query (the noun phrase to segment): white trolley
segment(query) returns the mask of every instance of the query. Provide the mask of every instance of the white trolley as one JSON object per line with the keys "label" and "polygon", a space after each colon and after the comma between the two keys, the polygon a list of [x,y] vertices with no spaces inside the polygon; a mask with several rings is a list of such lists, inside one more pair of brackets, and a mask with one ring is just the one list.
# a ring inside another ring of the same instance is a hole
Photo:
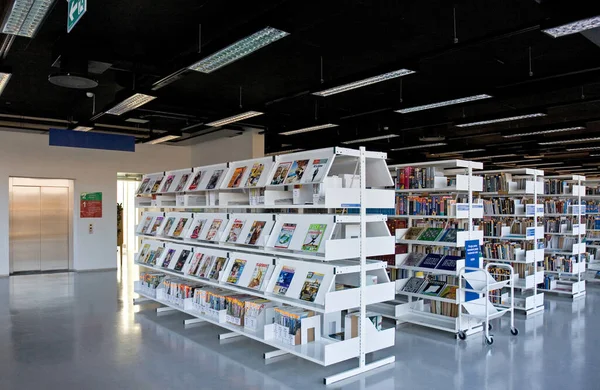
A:
{"label": "white trolley", "polygon": [[[488,332],[493,328],[489,321],[500,317],[510,312],[511,320],[511,335],[518,335],[518,330],[514,324],[514,286],[515,276],[513,268],[510,264],[502,263],[488,263],[484,269],[471,267],[463,267],[459,273],[459,300],[466,311],[459,310],[459,324],[462,324],[463,318],[467,319],[471,318],[485,321],[484,330],[485,342],[489,345],[493,344],[493,336]],[[468,293],[478,294],[479,298],[466,301]],[[463,341],[468,335],[462,331],[457,334]]]}

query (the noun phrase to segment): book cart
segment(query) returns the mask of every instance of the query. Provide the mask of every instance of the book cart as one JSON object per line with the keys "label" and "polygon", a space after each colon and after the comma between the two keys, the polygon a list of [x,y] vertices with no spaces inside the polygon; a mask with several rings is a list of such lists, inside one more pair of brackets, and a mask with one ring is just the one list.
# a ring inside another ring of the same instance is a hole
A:
{"label": "book cart", "polygon": [[586,269],[585,255],[586,251],[586,244],[585,240],[586,230],[585,216],[586,212],[586,206],[583,201],[587,190],[583,183],[586,177],[578,175],[545,176],[545,191],[547,196],[544,202],[545,211],[546,243],[544,265],[545,270],[544,287],[540,291],[568,296],[574,299],[584,296],[586,291],[585,281],[582,276]]}
{"label": "book cart", "polygon": [[[335,147],[317,150],[155,174],[146,175],[139,190],[138,206],[146,210],[135,233],[143,240],[135,262],[145,270],[134,289],[142,298],[135,303],[151,300],[165,305],[158,310],[179,310],[195,318],[185,323],[205,321],[229,330],[219,338],[246,336],[278,349],[263,356],[267,359],[289,353],[325,366],[354,358],[360,359],[357,368],[325,378],[326,385],[394,362],[394,355],[367,364],[365,355],[394,345],[395,328],[384,329],[380,316],[366,311],[366,306],[394,298],[395,284],[390,282],[385,269],[387,263],[366,258],[393,253],[395,240],[386,227],[386,215],[366,214],[366,208],[393,208],[394,194],[392,190],[378,189],[393,185],[386,162],[387,154]],[[336,214],[334,209],[355,209],[355,214]]]}
{"label": "book cart", "polygon": [[[484,263],[501,263],[510,264],[515,272],[516,279],[513,284],[513,288],[520,292],[514,299],[516,309],[528,315],[544,311],[544,293],[538,291],[538,285],[544,282],[543,264],[544,260],[544,228],[542,219],[544,215],[544,208],[542,204],[538,204],[539,196],[544,194],[544,172],[540,170],[522,168],[477,172],[483,175],[484,189],[479,195],[484,204],[484,215],[483,226],[485,243],[482,251]],[[505,305],[501,290],[496,298],[497,304]]]}
{"label": "book cart", "polygon": [[587,283],[600,283],[600,216],[599,210],[600,198],[600,179],[588,179],[583,183],[586,187],[586,194],[583,198],[586,206],[586,234],[587,268],[584,276]]}
{"label": "book cart", "polygon": [[[398,269],[400,277],[396,281],[396,300],[373,306],[373,310],[400,323],[411,323],[452,333],[462,338],[483,330],[483,320],[458,314],[464,310],[469,310],[470,306],[465,304],[459,284],[461,270],[466,266],[464,249],[466,240],[476,240],[483,245],[483,232],[475,228],[474,220],[483,218],[483,204],[473,202],[473,192],[482,190],[482,177],[472,175],[474,169],[482,169],[483,163],[458,160],[441,161],[389,166],[396,172],[396,188],[397,202],[403,202],[395,208],[399,213],[394,217],[408,220],[407,227],[395,229],[396,243],[408,245],[407,253],[397,254],[394,267]],[[480,269],[482,265],[480,256],[475,267]]]}

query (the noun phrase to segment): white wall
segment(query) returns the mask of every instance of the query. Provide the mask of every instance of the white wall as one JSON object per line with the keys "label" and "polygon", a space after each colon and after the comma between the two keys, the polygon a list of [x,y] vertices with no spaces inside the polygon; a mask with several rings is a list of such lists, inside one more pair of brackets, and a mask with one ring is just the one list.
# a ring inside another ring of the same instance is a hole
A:
{"label": "white wall", "polygon": [[192,150],[192,166],[194,167],[255,158],[264,156],[264,135],[258,134],[259,130],[247,130],[241,135],[230,138],[224,138],[212,141],[202,143],[191,146]]}
{"label": "white wall", "polygon": [[[137,145],[135,153],[59,147],[48,146],[48,135],[26,134],[0,130],[0,276],[9,274],[9,177],[58,178],[74,180],[74,194],[73,249],[74,253],[73,266],[75,270],[86,270],[112,268],[117,267],[116,252],[116,214],[117,192],[117,172],[144,173],[192,167],[191,147],[180,147],[156,145]],[[79,219],[79,195],[83,192],[103,192],[103,217],[99,219]],[[94,223],[94,234],[88,234],[88,223]]]}

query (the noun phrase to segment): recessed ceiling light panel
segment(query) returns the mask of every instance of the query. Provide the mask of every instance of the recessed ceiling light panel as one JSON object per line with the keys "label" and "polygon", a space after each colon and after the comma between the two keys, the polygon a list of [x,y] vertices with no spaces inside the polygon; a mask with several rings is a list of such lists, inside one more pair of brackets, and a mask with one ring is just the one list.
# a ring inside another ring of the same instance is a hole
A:
{"label": "recessed ceiling light panel", "polygon": [[523,133],[513,134],[503,135],[504,138],[512,138],[525,136],[529,136],[546,134],[571,131],[582,130],[586,128],[582,126],[577,126],[575,127],[569,127],[565,128],[553,129]]}
{"label": "recessed ceiling light panel", "polygon": [[556,141],[540,142],[537,144],[541,145],[554,145],[561,144],[580,143],[591,142],[600,141],[600,137],[594,137],[590,138],[586,138],[578,139],[566,140]]}
{"label": "recessed ceiling light panel", "polygon": [[136,93],[115,106],[106,112],[109,114],[116,115],[121,115],[125,113],[135,109],[157,98],[156,97],[140,93]]}
{"label": "recessed ceiling light panel", "polygon": [[339,86],[318,92],[313,93],[313,95],[325,97],[370,85],[381,82],[415,73],[416,72],[411,70],[405,69],[401,69],[399,70],[390,72],[376,76],[350,83]]}
{"label": "recessed ceiling light panel", "polygon": [[424,105],[407,108],[397,110],[394,112],[402,113],[402,114],[414,112],[419,111],[432,109],[440,107],[453,105],[476,101],[485,99],[492,98],[492,96],[485,94],[478,95],[462,98],[445,101]]}
{"label": "recessed ceiling light panel", "polygon": [[180,138],[182,136],[178,135],[167,135],[162,137],[146,142],[149,144],[157,144]]}
{"label": "recessed ceiling light panel", "polygon": [[446,143],[435,143],[431,144],[428,144],[411,146],[389,149],[392,151],[410,150],[415,149],[431,148],[432,147],[446,146],[448,144]]}
{"label": "recessed ceiling light panel", "polygon": [[49,10],[54,2],[54,0],[14,0],[12,7],[2,26],[2,33],[32,38],[35,35]]}
{"label": "recessed ceiling light panel", "polygon": [[214,127],[218,127],[233,123],[264,114],[262,112],[254,111],[249,111],[244,113],[243,113],[219,120],[212,122],[208,123],[207,126]]}
{"label": "recessed ceiling light panel", "polygon": [[354,144],[364,142],[368,142],[393,138],[400,136],[396,134],[387,134],[389,135],[385,135],[367,138],[340,142],[343,144]]}
{"label": "recessed ceiling light panel", "polygon": [[280,133],[280,135],[291,135],[309,132],[330,128],[336,127],[339,125],[335,124],[327,123],[329,124],[325,124],[308,127],[290,131]]}
{"label": "recessed ceiling light panel", "polygon": [[600,16],[597,16],[585,19],[584,19],[552,28],[546,29],[541,31],[555,38],[573,34],[581,32],[587,30],[595,28],[600,27]]}
{"label": "recessed ceiling light panel", "polygon": [[540,117],[544,117],[547,115],[544,113],[535,113],[533,114],[521,115],[509,117],[495,119],[475,122],[468,123],[462,124],[457,124],[456,127],[468,127],[484,125],[496,123],[499,123],[511,121],[521,120]]}

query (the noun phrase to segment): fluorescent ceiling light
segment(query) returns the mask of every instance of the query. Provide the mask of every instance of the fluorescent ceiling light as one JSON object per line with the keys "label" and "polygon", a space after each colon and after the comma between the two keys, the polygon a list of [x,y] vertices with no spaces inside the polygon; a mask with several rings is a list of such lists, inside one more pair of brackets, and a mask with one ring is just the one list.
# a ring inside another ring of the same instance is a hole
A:
{"label": "fluorescent ceiling light", "polygon": [[401,70],[394,71],[376,76],[346,84],[318,92],[312,93],[315,95],[325,97],[336,94],[359,88],[396,78],[408,75],[415,73],[416,72],[411,70],[405,69],[399,69]]}
{"label": "fluorescent ceiling light", "polygon": [[[580,172],[591,171],[600,170],[599,168],[580,168],[582,169],[578,169],[568,170],[575,173],[576,172]],[[560,169],[561,170],[557,170],[557,172],[566,172],[567,170],[564,170]]]}
{"label": "fluorescent ceiling light", "polygon": [[263,112],[253,111],[249,111],[244,113],[243,113],[226,118],[221,119],[213,122],[208,123],[207,126],[216,127],[222,126],[254,117],[265,114]]}
{"label": "fluorescent ceiling light", "polygon": [[4,91],[4,90],[6,87],[12,76],[12,75],[13,74],[9,73],[0,72],[0,96]]}
{"label": "fluorescent ceiling light", "polygon": [[367,138],[340,142],[343,144],[353,144],[357,143],[374,141],[379,140],[394,138],[400,136],[396,134],[389,134],[387,135],[379,136]]}
{"label": "fluorescent ceiling light", "polygon": [[590,154],[589,157],[600,157],[600,154]]}
{"label": "fluorescent ceiling light", "polygon": [[462,98],[445,101],[424,105],[401,109],[394,111],[402,114],[425,110],[432,109],[440,107],[453,105],[475,101],[485,99],[492,98],[492,96],[485,94],[478,95]]}
{"label": "fluorescent ceiling light", "polygon": [[564,170],[569,169],[582,168],[582,166],[580,165],[576,165],[572,166],[565,166],[558,168],[555,169],[559,170]]}
{"label": "fluorescent ceiling light", "polygon": [[600,150],[600,146],[592,146],[594,147],[590,147],[574,148],[570,148],[566,150],[570,152],[577,151],[596,150]]}
{"label": "fluorescent ceiling light", "polygon": [[140,124],[144,124],[149,122],[149,120],[136,118],[129,118],[124,121],[134,123]]}
{"label": "fluorescent ceiling light", "polygon": [[319,125],[310,127],[303,128],[286,132],[280,133],[280,135],[292,135],[302,133],[310,132],[319,130],[324,129],[336,127],[339,125],[335,124],[328,123],[328,124]]}
{"label": "fluorescent ceiling light", "polygon": [[573,34],[598,27],[600,27],[600,16],[596,16],[590,18],[584,19],[552,28],[546,29],[541,31],[555,38]]}
{"label": "fluorescent ceiling light", "polygon": [[586,138],[569,140],[556,141],[542,142],[537,143],[540,145],[552,145],[561,144],[580,143],[591,142],[600,140],[600,137],[594,137],[590,138]]}
{"label": "fluorescent ceiling light", "polygon": [[168,135],[146,142],[149,144],[157,144],[169,141],[175,139],[177,139],[181,137],[180,135]]}
{"label": "fluorescent ceiling light", "polygon": [[541,159],[537,158],[539,159],[518,160],[508,161],[504,161],[492,162],[495,164],[510,164],[521,163],[527,161],[527,162],[536,161],[542,161],[542,159]]}
{"label": "fluorescent ceiling light", "polygon": [[472,149],[470,150],[465,150],[449,152],[446,152],[434,154],[435,155],[441,156],[442,155],[452,155],[469,153],[480,152],[485,151],[485,149]]}
{"label": "fluorescent ceiling light", "polygon": [[14,0],[12,7],[2,26],[2,33],[32,38],[36,33],[54,1],[55,0]]}
{"label": "fluorescent ceiling light", "polygon": [[533,114],[521,115],[517,116],[501,118],[489,120],[474,122],[462,124],[457,124],[456,127],[469,127],[489,124],[513,121],[526,119],[546,116],[546,113],[535,113]]}
{"label": "fluorescent ceiling light", "polygon": [[252,53],[276,41],[289,35],[289,33],[271,27],[267,27],[228,46],[192,65],[188,69],[208,74]]}
{"label": "fluorescent ceiling light", "polygon": [[77,131],[85,132],[93,130],[93,127],[87,126],[77,126],[72,130]]}
{"label": "fluorescent ceiling light", "polygon": [[399,148],[389,149],[392,151],[398,151],[405,150],[418,149],[425,148],[442,146],[446,146],[448,144],[446,143],[432,143],[434,144],[430,144],[411,146]]}
{"label": "fluorescent ceiling light", "polygon": [[297,148],[299,149],[294,149],[281,151],[264,154],[265,157],[274,156],[276,155],[287,154],[294,152],[298,152],[304,150]]}
{"label": "fluorescent ceiling light", "polygon": [[512,153],[510,154],[506,154],[489,156],[475,157],[469,159],[476,161],[480,160],[484,160],[494,158],[513,157],[517,156],[517,154]]}
{"label": "fluorescent ceiling light", "polygon": [[582,126],[577,126],[575,127],[571,127],[556,129],[552,129],[540,131],[531,132],[525,133],[513,134],[503,135],[504,138],[510,138],[537,135],[546,134],[571,131],[582,130],[586,128]]}
{"label": "fluorescent ceiling light", "polygon": [[106,112],[106,113],[114,115],[121,115],[137,108],[157,98],[156,97],[140,93],[136,93],[115,106]]}

